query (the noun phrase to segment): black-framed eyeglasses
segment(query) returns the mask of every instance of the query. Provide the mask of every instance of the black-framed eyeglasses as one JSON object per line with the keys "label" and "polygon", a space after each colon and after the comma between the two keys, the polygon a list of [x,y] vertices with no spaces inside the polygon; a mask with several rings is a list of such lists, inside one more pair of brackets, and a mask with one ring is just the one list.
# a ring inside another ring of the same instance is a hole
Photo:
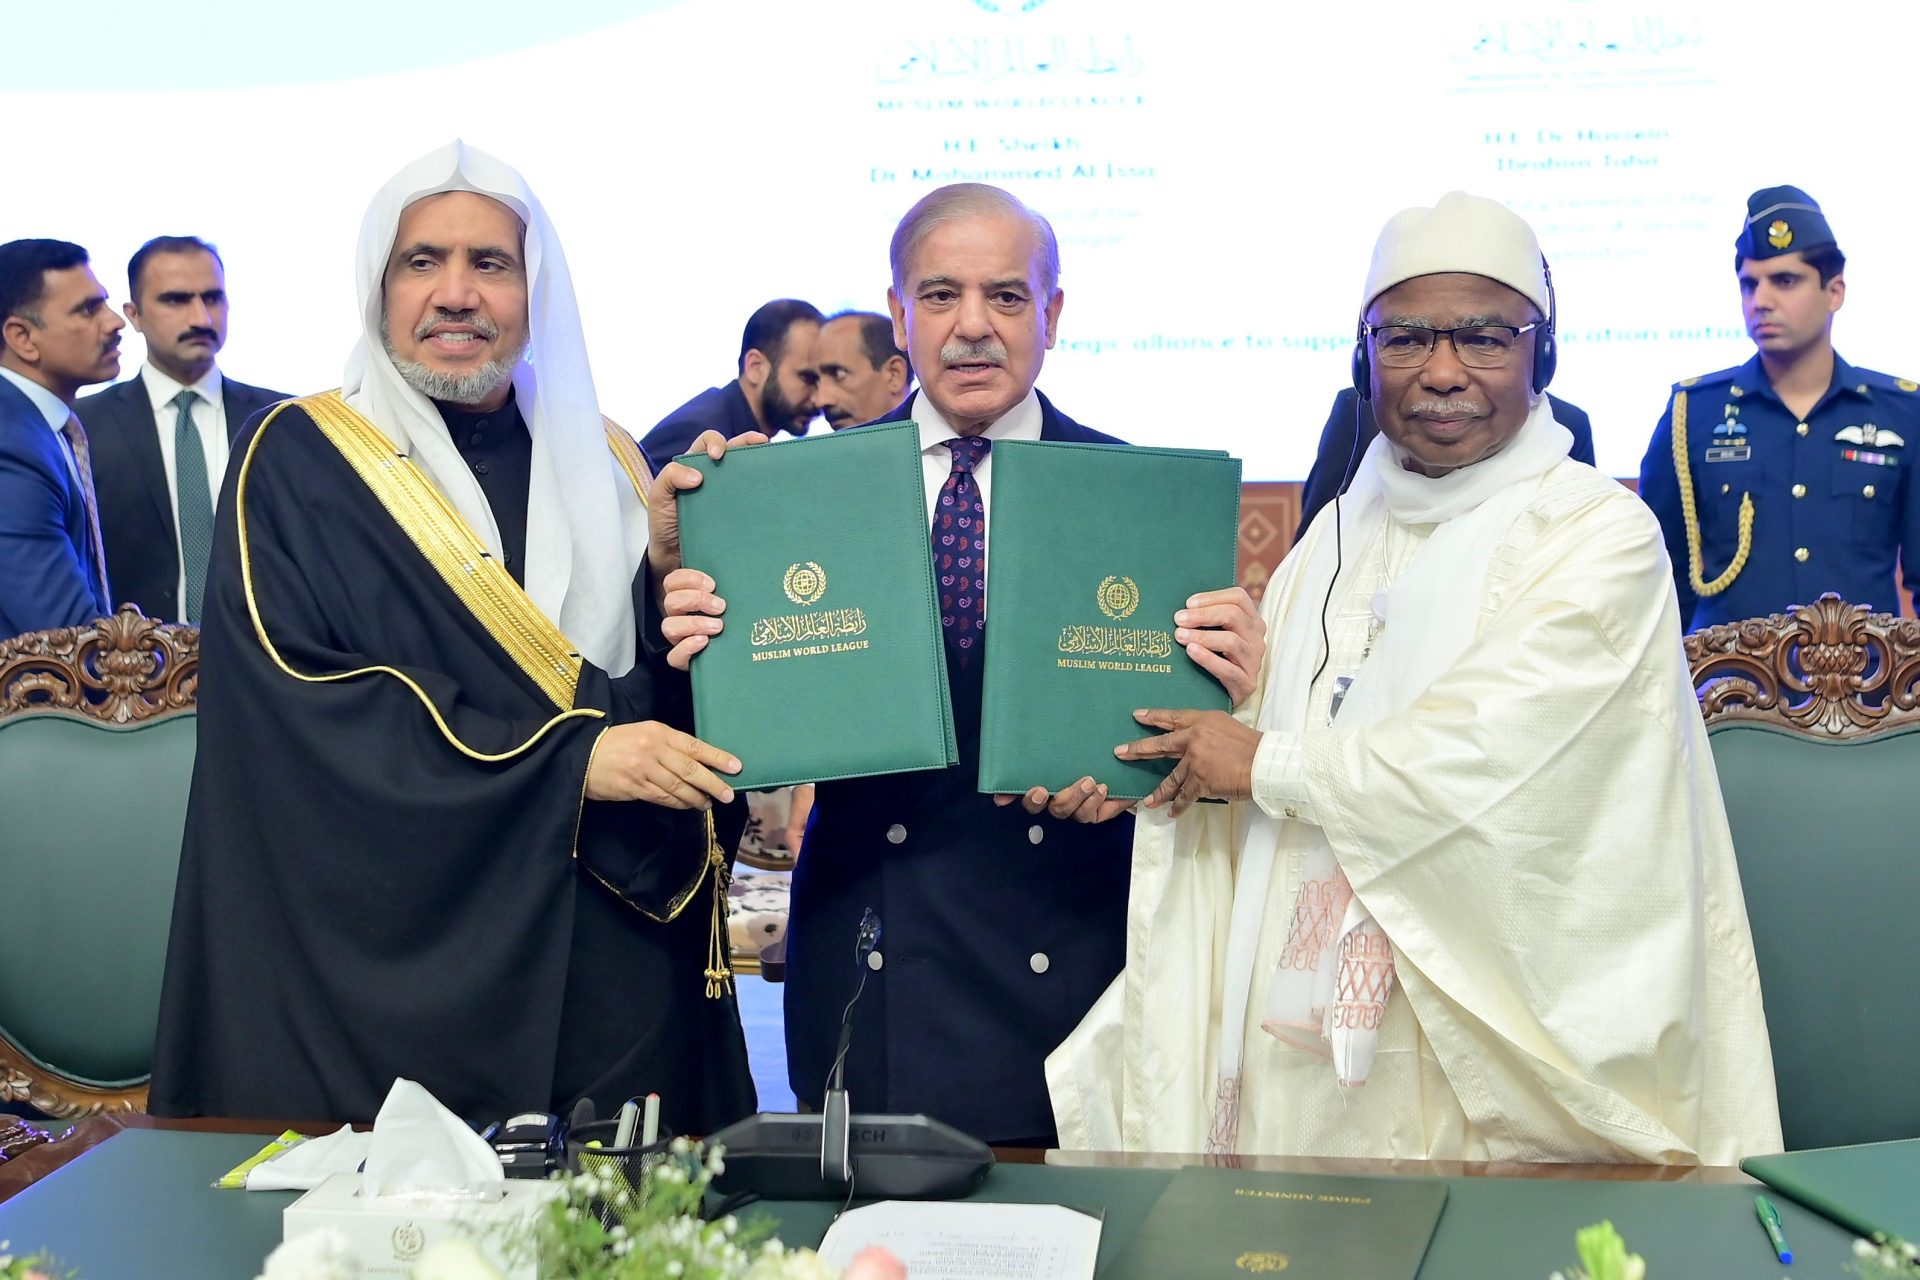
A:
{"label": "black-framed eyeglasses", "polygon": [[1363,324],[1363,332],[1371,344],[1375,360],[1385,367],[1410,368],[1422,366],[1430,358],[1439,338],[1444,335],[1450,340],[1461,363],[1477,368],[1498,368],[1507,365],[1513,358],[1520,336],[1542,327],[1544,322],[1536,321],[1523,326],[1479,325],[1440,329],[1419,326]]}

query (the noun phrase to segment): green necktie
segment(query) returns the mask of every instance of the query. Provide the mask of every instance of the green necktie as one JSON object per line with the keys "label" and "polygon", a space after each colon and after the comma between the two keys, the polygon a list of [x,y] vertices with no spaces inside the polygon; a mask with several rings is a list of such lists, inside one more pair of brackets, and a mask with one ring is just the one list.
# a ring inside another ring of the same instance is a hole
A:
{"label": "green necktie", "polygon": [[200,622],[209,554],[212,541],[213,516],[205,451],[192,417],[192,406],[200,397],[193,389],[182,390],[171,402],[178,410],[175,428],[176,492],[177,521],[185,576],[186,598],[181,602],[183,620],[192,623]]}

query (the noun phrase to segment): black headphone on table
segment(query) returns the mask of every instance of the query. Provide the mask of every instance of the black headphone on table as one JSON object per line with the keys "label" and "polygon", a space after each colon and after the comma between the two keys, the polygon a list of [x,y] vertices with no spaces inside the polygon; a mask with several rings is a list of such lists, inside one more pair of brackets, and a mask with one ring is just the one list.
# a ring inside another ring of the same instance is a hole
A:
{"label": "black headphone on table", "polygon": [[[1531,389],[1536,394],[1542,393],[1553,378],[1557,364],[1557,302],[1550,268],[1543,255],[1542,266],[1548,298],[1548,311],[1543,328],[1537,331],[1531,374]],[[1358,323],[1352,361],[1353,386],[1362,401],[1371,401],[1370,362],[1366,337],[1366,323],[1363,314]]]}

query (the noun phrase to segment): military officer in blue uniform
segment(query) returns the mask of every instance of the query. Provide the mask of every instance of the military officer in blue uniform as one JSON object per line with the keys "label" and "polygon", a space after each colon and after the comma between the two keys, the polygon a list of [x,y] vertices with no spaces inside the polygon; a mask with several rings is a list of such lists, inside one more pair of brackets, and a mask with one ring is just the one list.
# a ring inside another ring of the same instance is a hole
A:
{"label": "military officer in blue uniform", "polygon": [[1678,382],[1642,463],[1639,492],[1660,519],[1673,567],[1683,621],[1691,628],[1780,612],[1830,591],[1878,610],[1897,612],[1896,560],[1910,590],[1920,581],[1920,488],[1913,473],[1920,448],[1920,384],[1847,364],[1833,349],[1831,321],[1845,299],[1844,257],[1817,202],[1796,187],[1780,185],[1753,193],[1735,249],[1745,324],[1758,352],[1741,366]]}

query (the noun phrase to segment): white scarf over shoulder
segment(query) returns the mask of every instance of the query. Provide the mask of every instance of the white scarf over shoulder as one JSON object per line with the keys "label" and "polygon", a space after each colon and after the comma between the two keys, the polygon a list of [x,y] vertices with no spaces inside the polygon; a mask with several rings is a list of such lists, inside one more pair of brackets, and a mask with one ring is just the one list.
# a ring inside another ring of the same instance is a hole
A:
{"label": "white scarf over shoulder", "polygon": [[[1136,828],[1125,970],[1046,1066],[1062,1146],[1098,1150],[1368,1155],[1389,1158],[1731,1161],[1780,1146],[1768,1040],[1743,903],[1713,765],[1681,653],[1669,571],[1652,517],[1616,484],[1565,458],[1569,439],[1541,401],[1507,450],[1437,481],[1408,473],[1382,438],[1338,511],[1325,510],[1268,588],[1269,651],[1250,708],[1262,734],[1299,734],[1313,823],[1272,815],[1253,802],[1140,814]],[[1257,938],[1294,927],[1270,889],[1283,834],[1307,850],[1302,883],[1319,870],[1351,882],[1337,937],[1376,935],[1397,980],[1388,998],[1406,1002],[1444,1083],[1428,1090],[1402,1071],[1389,1092],[1338,1093],[1334,1081],[1366,1079],[1374,1029],[1329,1017],[1331,977],[1283,982],[1254,969]],[[1320,661],[1322,603],[1344,580],[1387,520],[1437,526],[1387,591],[1386,624],[1330,725],[1308,725],[1309,681]],[[1302,1074],[1270,1053],[1250,1113],[1238,1111],[1248,1026],[1326,1053]],[[1282,1082],[1323,1079],[1301,1098]]]}
{"label": "white scarf over shoulder", "polygon": [[529,293],[529,347],[512,375],[516,398],[533,440],[524,580],[527,593],[588,661],[615,677],[632,669],[638,644],[631,586],[644,565],[648,534],[646,509],[608,447],[565,255],[544,210],[516,169],[457,140],[408,164],[375,195],[362,222],[356,267],[363,332],[348,360],[341,387],[345,402],[376,425],[427,474],[476,534],[498,556],[502,541],[490,505],[453,443],[434,404],[402,380],[383,344],[383,281],[404,209],[427,196],[461,190],[490,197],[513,211],[523,224]]}

